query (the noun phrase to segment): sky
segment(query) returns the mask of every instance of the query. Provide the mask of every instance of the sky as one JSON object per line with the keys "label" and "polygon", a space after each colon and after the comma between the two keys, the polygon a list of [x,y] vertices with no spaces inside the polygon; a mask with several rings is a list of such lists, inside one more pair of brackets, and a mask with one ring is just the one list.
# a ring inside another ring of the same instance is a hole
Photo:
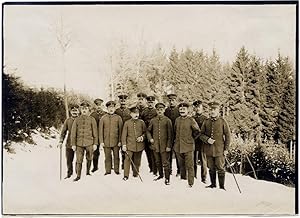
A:
{"label": "sky", "polygon": [[38,87],[48,87],[63,88],[64,81],[62,53],[56,38],[55,28],[62,17],[66,33],[70,33],[71,43],[65,54],[66,85],[68,90],[72,90],[95,97],[107,99],[108,95],[107,85],[109,81],[112,70],[109,57],[117,47],[121,40],[126,41],[132,48],[136,48],[140,41],[146,41],[146,49],[150,50],[158,44],[168,52],[173,46],[179,50],[187,48],[196,49],[202,49],[209,54],[215,48],[222,61],[233,61],[239,49],[244,46],[252,53],[264,59],[275,58],[279,52],[295,60],[296,36],[296,5],[290,5],[164,5],[131,6],[93,5],[64,5],[56,6],[38,5],[31,6],[27,5],[19,6],[5,5],[4,10],[4,63],[8,73],[14,72],[28,85]]}

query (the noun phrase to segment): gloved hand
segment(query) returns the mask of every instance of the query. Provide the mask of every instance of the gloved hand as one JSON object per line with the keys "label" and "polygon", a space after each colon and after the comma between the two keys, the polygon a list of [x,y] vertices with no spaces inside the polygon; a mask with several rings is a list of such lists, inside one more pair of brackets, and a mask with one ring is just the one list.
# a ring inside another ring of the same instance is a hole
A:
{"label": "gloved hand", "polygon": [[171,150],[171,148],[167,147],[166,150],[166,152],[170,152]]}
{"label": "gloved hand", "polygon": [[150,139],[150,143],[153,144],[154,143],[154,139]]}
{"label": "gloved hand", "polygon": [[94,152],[97,148],[97,145],[93,145],[93,150]]}
{"label": "gloved hand", "polygon": [[73,145],[72,148],[73,151],[76,151],[76,146]]}
{"label": "gloved hand", "polygon": [[124,145],[123,144],[122,149],[125,153],[127,151],[127,147],[128,146]]}
{"label": "gloved hand", "polygon": [[215,141],[214,139],[209,138],[207,142],[212,145]]}
{"label": "gloved hand", "polygon": [[121,147],[121,142],[119,142],[118,145],[118,147]]}
{"label": "gloved hand", "polygon": [[137,137],[137,140],[135,141],[139,142],[143,142],[144,139],[143,136]]}

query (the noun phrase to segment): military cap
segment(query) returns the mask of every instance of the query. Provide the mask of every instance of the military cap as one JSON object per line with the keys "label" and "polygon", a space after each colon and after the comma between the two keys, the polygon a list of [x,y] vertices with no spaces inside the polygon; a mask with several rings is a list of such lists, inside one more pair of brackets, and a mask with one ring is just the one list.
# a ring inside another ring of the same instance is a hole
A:
{"label": "military cap", "polygon": [[165,104],[159,102],[159,104],[158,102],[155,106],[155,108],[165,108]]}
{"label": "military cap", "polygon": [[79,105],[82,107],[87,106],[85,107],[90,107],[90,104],[86,101],[83,102]]}
{"label": "military cap", "polygon": [[202,104],[202,101],[201,100],[197,100],[193,102],[193,106],[197,107],[198,106]]}
{"label": "military cap", "polygon": [[185,102],[183,102],[179,104],[178,107],[178,108],[183,107],[189,107],[189,104]]}
{"label": "military cap", "polygon": [[137,97],[140,98],[141,97],[146,98],[147,96],[145,93],[141,92],[137,94]]}
{"label": "military cap", "polygon": [[132,112],[139,112],[139,110],[136,104],[133,104],[129,106],[128,109]]}
{"label": "military cap", "polygon": [[96,105],[104,103],[103,102],[103,100],[99,98],[98,98],[94,100],[94,102]]}
{"label": "military cap", "polygon": [[128,95],[124,94],[118,95],[118,98],[121,99],[127,99],[128,97]]}
{"label": "military cap", "polygon": [[146,97],[147,101],[155,101],[155,97],[153,96],[148,96]]}
{"label": "military cap", "polygon": [[115,106],[117,104],[113,101],[109,101],[106,103],[106,107],[108,107],[112,105],[113,106]]}
{"label": "military cap", "polygon": [[175,98],[176,100],[177,96],[177,95],[173,93],[169,94],[166,96],[170,99],[174,99]]}
{"label": "military cap", "polygon": [[211,101],[213,102],[209,102],[208,104],[211,108],[215,108],[220,106],[220,103],[216,101]]}

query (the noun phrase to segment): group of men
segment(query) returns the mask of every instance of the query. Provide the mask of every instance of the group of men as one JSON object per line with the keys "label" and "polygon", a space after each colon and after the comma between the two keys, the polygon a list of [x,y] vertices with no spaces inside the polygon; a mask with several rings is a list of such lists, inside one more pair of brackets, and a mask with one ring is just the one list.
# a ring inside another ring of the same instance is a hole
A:
{"label": "group of men", "polygon": [[87,168],[86,174],[90,175],[91,164],[93,163],[92,173],[98,170],[99,150],[103,146],[105,157],[105,176],[111,174],[112,168],[116,174],[120,174],[120,160],[119,155],[121,149],[121,167],[124,171],[123,181],[128,180],[131,166],[134,178],[138,176],[141,163],[142,152],[145,151],[150,172],[156,176],[155,181],[165,178],[165,184],[169,186],[172,172],[172,160],[174,155],[176,162],[176,176],[188,181],[188,186],[192,187],[197,176],[197,162],[201,163],[201,181],[206,184],[207,170],[208,166],[211,184],[207,188],[216,188],[216,176],[218,172],[219,189],[225,189],[225,159],[230,143],[230,130],[226,120],[219,115],[219,103],[215,101],[209,102],[210,112],[210,117],[203,116],[203,105],[201,101],[197,100],[193,102],[194,116],[189,115],[189,104],[185,102],[178,103],[176,94],[167,95],[169,102],[168,108],[162,101],[155,104],[156,99],[153,95],[148,96],[143,93],[137,93],[138,103],[127,107],[128,96],[124,94],[118,96],[120,107],[116,108],[116,102],[110,100],[105,104],[107,112],[102,111],[103,100],[95,99],[96,111],[90,114],[90,105],[86,102],[81,103],[80,107],[74,106],[70,108],[71,117],[65,121],[60,138],[60,147],[68,131],[69,132],[66,144],[67,174],[66,178],[70,178],[73,173],[73,166],[74,152],[76,152],[76,172],[77,176],[73,181],[77,181],[81,178],[82,162],[86,152]]}

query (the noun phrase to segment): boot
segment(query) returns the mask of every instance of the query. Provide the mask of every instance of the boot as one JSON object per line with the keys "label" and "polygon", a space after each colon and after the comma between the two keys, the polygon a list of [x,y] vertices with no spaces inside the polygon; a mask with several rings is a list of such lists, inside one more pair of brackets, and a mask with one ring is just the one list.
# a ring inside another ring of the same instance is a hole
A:
{"label": "boot", "polygon": [[194,165],[194,176],[197,180],[197,165]]}
{"label": "boot", "polygon": [[225,180],[225,173],[218,173],[219,186],[221,190],[222,189],[226,190],[224,186]]}
{"label": "boot", "polygon": [[156,181],[157,181],[163,178],[164,177],[160,175],[159,177],[158,175],[158,177],[153,180]]}
{"label": "boot", "polygon": [[216,188],[216,172],[215,171],[211,172],[212,171],[209,172],[211,181],[211,185],[205,187],[208,188]]}
{"label": "boot", "polygon": [[78,181],[80,179],[81,175],[82,164],[80,163],[76,163],[76,169],[77,177],[72,181]]}
{"label": "boot", "polygon": [[90,172],[91,162],[89,159],[87,162],[87,170],[86,175],[91,175]]}
{"label": "boot", "polygon": [[96,158],[94,159],[93,160],[93,167],[92,172],[94,172],[98,170],[98,159]]}

